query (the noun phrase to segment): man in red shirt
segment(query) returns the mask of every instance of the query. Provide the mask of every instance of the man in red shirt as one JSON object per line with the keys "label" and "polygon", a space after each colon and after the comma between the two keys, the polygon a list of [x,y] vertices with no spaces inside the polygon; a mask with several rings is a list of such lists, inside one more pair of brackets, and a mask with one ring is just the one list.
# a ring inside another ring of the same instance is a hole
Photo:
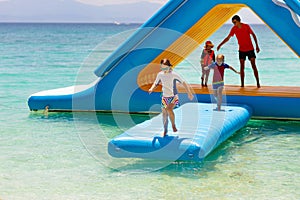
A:
{"label": "man in red shirt", "polygon": [[234,25],[231,30],[228,36],[218,45],[217,50],[219,50],[223,44],[224,44],[230,40],[235,34],[238,41],[239,47],[240,72],[241,86],[242,87],[244,87],[244,79],[245,73],[244,75],[245,62],[247,56],[249,60],[250,60],[252,68],[253,69],[257,84],[257,87],[260,88],[260,85],[258,72],[255,61],[256,57],[250,35],[252,35],[256,45],[256,51],[258,54],[260,50],[259,48],[257,39],[255,34],[252,30],[250,26],[247,24],[241,23],[241,18],[237,15],[236,15],[232,17],[232,22]]}

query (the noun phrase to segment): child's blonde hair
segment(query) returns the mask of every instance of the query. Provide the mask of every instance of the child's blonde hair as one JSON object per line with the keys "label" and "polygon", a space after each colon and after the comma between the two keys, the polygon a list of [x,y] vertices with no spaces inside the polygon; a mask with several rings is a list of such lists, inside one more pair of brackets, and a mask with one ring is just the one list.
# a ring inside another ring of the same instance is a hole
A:
{"label": "child's blonde hair", "polygon": [[225,56],[222,54],[218,54],[216,59],[219,59],[217,58],[222,59],[223,62],[225,60]]}

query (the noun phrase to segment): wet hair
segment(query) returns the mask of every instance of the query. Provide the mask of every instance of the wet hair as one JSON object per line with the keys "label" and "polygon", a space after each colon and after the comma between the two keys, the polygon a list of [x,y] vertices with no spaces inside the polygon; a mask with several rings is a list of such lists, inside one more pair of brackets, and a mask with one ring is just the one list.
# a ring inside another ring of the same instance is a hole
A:
{"label": "wet hair", "polygon": [[232,18],[232,21],[236,20],[236,21],[240,22],[241,20],[241,19],[238,15],[234,15]]}
{"label": "wet hair", "polygon": [[160,64],[166,65],[170,67],[172,66],[172,65],[168,59],[165,59],[161,60]]}

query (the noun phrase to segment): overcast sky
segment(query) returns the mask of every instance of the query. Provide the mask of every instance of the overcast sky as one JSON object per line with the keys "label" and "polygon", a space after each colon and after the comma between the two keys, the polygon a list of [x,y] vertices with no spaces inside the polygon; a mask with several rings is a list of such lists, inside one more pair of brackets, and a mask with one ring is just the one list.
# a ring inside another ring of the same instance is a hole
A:
{"label": "overcast sky", "polygon": [[97,6],[110,5],[121,4],[128,3],[145,2],[145,1],[153,3],[158,3],[162,5],[168,1],[169,0],[76,0],[76,1],[92,5],[99,5]]}
{"label": "overcast sky", "polygon": [[[162,5],[166,3],[169,0],[75,0],[77,1],[88,4],[101,6],[106,5],[119,4],[130,3],[134,3],[139,2],[146,1],[154,3],[158,3]],[[242,16],[242,20],[248,23],[252,23],[253,24],[263,23],[251,10],[247,8],[243,8],[238,14]]]}
{"label": "overcast sky", "polygon": [[[112,22],[116,21],[127,22],[136,22],[143,23],[156,12],[158,8],[164,5],[169,0],[0,0],[0,22]],[[244,8],[238,13],[241,17],[243,22],[253,24],[258,24],[263,23],[249,8]],[[227,23],[231,23],[230,19]]]}

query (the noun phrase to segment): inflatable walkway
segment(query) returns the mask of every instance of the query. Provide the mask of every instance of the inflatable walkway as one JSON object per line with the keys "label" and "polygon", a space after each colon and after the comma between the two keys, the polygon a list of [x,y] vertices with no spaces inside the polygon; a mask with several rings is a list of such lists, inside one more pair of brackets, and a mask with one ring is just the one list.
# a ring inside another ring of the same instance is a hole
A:
{"label": "inflatable walkway", "polygon": [[108,147],[108,151],[110,155],[118,158],[123,157],[148,158],[166,160],[188,160],[201,161],[212,151],[224,141],[247,123],[251,116],[251,109],[246,106],[225,106],[223,111],[214,111],[215,105],[211,104],[197,103],[188,103],[174,110],[176,117],[176,124],[179,131],[174,133],[173,132],[170,124],[169,128],[168,136],[162,137],[163,128],[162,123],[162,116],[161,114],[130,129],[110,141]]}
{"label": "inflatable walkway", "polygon": [[[159,91],[149,96],[147,91],[159,70],[159,61],[164,58],[169,58],[175,66],[185,58],[237,12],[244,7],[248,7],[262,19],[296,54],[300,57],[300,25],[298,17],[300,13],[300,4],[298,0],[265,0],[261,1],[245,0],[218,0],[210,1],[188,0],[171,0],[163,7],[116,50],[94,71],[99,78],[93,83],[86,86],[74,86],[35,93],[29,97],[28,102],[30,110],[43,110],[47,105],[50,111],[108,111],[131,112],[160,112],[159,106],[152,106],[159,103],[160,95]],[[297,109],[300,98],[300,87],[265,87],[258,90],[250,88],[245,91],[229,86],[226,90],[227,103],[238,103],[248,105],[252,108],[254,117],[273,118],[285,118],[300,119],[300,113]],[[193,87],[198,102],[210,102],[210,93],[198,90],[199,86]],[[185,95],[180,95],[181,103],[185,104],[188,100]]]}

